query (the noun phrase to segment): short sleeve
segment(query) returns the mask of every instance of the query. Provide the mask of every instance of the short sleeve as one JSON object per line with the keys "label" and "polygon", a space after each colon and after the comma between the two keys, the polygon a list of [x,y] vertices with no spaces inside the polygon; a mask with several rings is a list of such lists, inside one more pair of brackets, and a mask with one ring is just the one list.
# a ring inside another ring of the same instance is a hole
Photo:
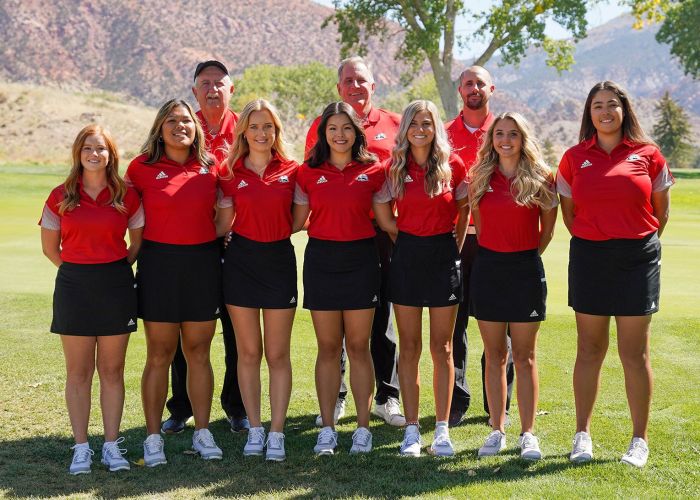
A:
{"label": "short sleeve", "polygon": [[466,178],[463,178],[461,182],[456,186],[455,191],[455,197],[457,200],[461,200],[467,198],[468,196],[468,184],[466,180]]}
{"label": "short sleeve", "polygon": [[307,193],[303,189],[299,183],[297,182],[295,186],[294,197],[294,203],[298,205],[308,205],[309,201]]}
{"label": "short sleeve", "polygon": [[233,207],[233,198],[230,196],[223,196],[223,192],[221,195],[217,197],[217,207],[220,208],[229,208]]}
{"label": "short sleeve", "polygon": [[390,183],[389,179],[386,179],[381,189],[373,195],[373,202],[378,203],[386,203],[392,201],[393,197],[390,187]]}
{"label": "short sleeve", "polygon": [[137,229],[145,226],[145,219],[144,212],[142,204],[139,204],[138,208],[128,220],[127,225],[128,229]]}
{"label": "short sleeve", "polygon": [[564,196],[568,198],[572,198],[571,187],[573,181],[571,169],[571,165],[568,152],[566,152],[562,158],[559,165],[556,176],[556,190],[559,195]]}
{"label": "short sleeve", "polygon": [[39,223],[42,228],[52,230],[60,230],[61,226],[61,220],[60,216],[53,212],[49,207],[48,201],[44,206],[41,218]]}
{"label": "short sleeve", "polygon": [[672,175],[664,157],[658,149],[655,149],[651,159],[651,163],[649,167],[649,174],[652,181],[652,192],[658,192],[663,191],[671,187],[676,182]]}

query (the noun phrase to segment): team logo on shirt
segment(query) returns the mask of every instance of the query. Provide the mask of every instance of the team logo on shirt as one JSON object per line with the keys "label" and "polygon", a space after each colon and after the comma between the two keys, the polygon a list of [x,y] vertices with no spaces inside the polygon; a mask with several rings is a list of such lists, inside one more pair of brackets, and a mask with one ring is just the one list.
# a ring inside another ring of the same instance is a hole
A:
{"label": "team logo on shirt", "polygon": [[356,180],[359,182],[368,182],[369,180],[368,176],[365,174],[361,174],[357,176]]}
{"label": "team logo on shirt", "polygon": [[386,135],[383,133],[378,133],[374,138],[374,140],[382,140],[386,138]]}
{"label": "team logo on shirt", "polygon": [[640,156],[636,154],[632,154],[626,158],[626,161],[630,161],[631,162],[635,161],[640,160],[641,157]]}
{"label": "team logo on shirt", "polygon": [[158,175],[157,173],[156,180],[165,179],[169,177],[165,172],[161,171],[160,171]]}
{"label": "team logo on shirt", "polygon": [[413,180],[411,176],[407,174],[404,179],[405,184],[406,183],[413,182]]}
{"label": "team logo on shirt", "polygon": [[328,182],[326,178],[324,176],[320,176],[316,183],[317,184],[327,183]]}
{"label": "team logo on shirt", "polygon": [[201,166],[198,173],[204,175],[202,174],[207,174],[210,172],[208,167],[204,166]]}
{"label": "team logo on shirt", "polygon": [[283,175],[279,177],[278,182],[283,183],[288,183],[289,181],[288,177],[289,176]]}
{"label": "team logo on shirt", "polygon": [[245,187],[248,186],[248,183],[245,182],[245,180],[241,180],[237,187],[237,189],[240,189]]}
{"label": "team logo on shirt", "polygon": [[590,166],[592,166],[592,164],[589,160],[585,159],[580,166],[581,169],[586,168]]}

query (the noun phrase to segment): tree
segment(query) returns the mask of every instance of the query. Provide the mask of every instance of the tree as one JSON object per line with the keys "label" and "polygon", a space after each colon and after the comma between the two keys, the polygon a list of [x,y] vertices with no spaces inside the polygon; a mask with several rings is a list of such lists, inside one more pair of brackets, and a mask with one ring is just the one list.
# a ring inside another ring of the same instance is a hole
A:
{"label": "tree", "polygon": [[[454,48],[456,43],[463,47],[473,40],[486,40],[489,45],[473,64],[484,65],[499,49],[504,64],[517,64],[525,54],[525,50],[533,43],[548,52],[547,64],[561,71],[569,68],[573,62],[573,44],[568,41],[550,39],[544,35],[546,20],[553,20],[570,32],[575,42],[586,36],[587,23],[585,17],[587,5],[596,0],[499,0],[487,10],[474,12],[467,9],[463,0],[334,0],[336,11],[324,21],[323,28],[330,23],[337,25],[342,56],[352,53],[365,54],[367,37],[376,36],[383,40],[395,35],[404,36],[395,58],[408,64],[410,69],[401,79],[407,84],[427,59],[430,64],[445,112],[452,117],[458,112],[456,88],[458,83],[453,77]],[[456,34],[455,23],[458,16],[470,16],[478,27],[469,35]]]}
{"label": "tree", "polygon": [[658,120],[653,129],[652,133],[653,137],[658,144],[669,165],[675,168],[685,168],[691,165],[694,149],[691,142],[693,138],[688,116],[681,106],[672,99],[667,90],[655,107],[658,114]]}
{"label": "tree", "polygon": [[660,43],[670,44],[671,54],[677,57],[684,68],[686,74],[691,75],[695,80],[700,78],[700,18],[700,0],[627,0],[636,18],[635,28],[641,29],[645,23],[663,23],[656,36],[656,40]]}

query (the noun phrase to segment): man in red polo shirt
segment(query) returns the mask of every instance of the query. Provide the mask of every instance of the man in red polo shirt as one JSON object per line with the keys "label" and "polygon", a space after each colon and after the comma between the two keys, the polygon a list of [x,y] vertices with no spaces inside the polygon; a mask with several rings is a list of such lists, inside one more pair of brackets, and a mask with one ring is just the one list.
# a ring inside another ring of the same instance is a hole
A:
{"label": "man in red polo shirt", "polygon": [[[342,60],[338,69],[337,91],[342,100],[351,105],[362,121],[369,150],[377,155],[381,161],[390,157],[401,118],[398,114],[372,106],[372,99],[376,86],[372,73],[363,58],[355,56]],[[397,366],[396,337],[391,316],[391,305],[383,299],[376,309],[371,333],[371,350],[375,373],[377,391],[372,412],[393,426],[404,426],[405,419],[400,410]],[[375,239],[380,257],[382,279],[381,296],[385,297],[392,243],[388,235],[375,225],[376,235]],[[307,134],[305,149],[305,158],[316,142],[320,117],[316,117]],[[335,420],[344,414],[346,388],[343,382],[336,406]],[[343,350],[341,363],[343,367],[343,378],[345,354]],[[316,424],[320,426],[320,416]]]}
{"label": "man in red polo shirt", "polygon": [[[489,101],[495,89],[492,78],[488,71],[480,66],[472,66],[461,72],[458,90],[463,102],[463,108],[459,115],[445,125],[453,150],[464,162],[468,171],[476,161],[478,151],[484,136],[493,122],[494,117],[489,108]],[[469,317],[469,281],[471,268],[478,246],[473,222],[471,219],[461,256],[463,268],[464,300],[459,306],[453,338],[453,345],[455,369],[455,385],[448,425],[452,427],[460,424],[469,406],[471,396],[466,378],[467,362],[467,325]],[[509,409],[514,376],[514,371],[509,338],[508,345],[507,378],[508,386],[506,412]],[[482,381],[484,409],[489,413],[484,382],[484,373],[485,359],[482,353]]]}
{"label": "man in red polo shirt", "polygon": [[[222,62],[210,60],[198,64],[195,71],[192,91],[201,109],[196,113],[204,131],[207,149],[214,155],[218,163],[223,162],[234,139],[234,130],[238,117],[228,106],[234,87],[226,67]],[[233,328],[222,297],[221,320],[225,351],[225,372],[221,398],[221,404],[227,416],[233,432],[242,432],[247,430],[249,426],[237,379],[237,352]],[[193,415],[186,388],[187,365],[179,342],[171,368],[172,397],[165,403],[171,415],[162,425],[161,432],[169,434],[178,433],[184,430],[185,422]]]}

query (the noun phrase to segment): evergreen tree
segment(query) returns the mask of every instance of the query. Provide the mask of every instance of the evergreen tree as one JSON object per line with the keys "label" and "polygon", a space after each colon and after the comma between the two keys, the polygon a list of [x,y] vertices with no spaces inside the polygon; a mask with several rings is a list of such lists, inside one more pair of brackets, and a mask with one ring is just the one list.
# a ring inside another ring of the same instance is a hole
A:
{"label": "evergreen tree", "polygon": [[654,139],[658,144],[669,165],[674,168],[686,168],[690,166],[693,154],[692,133],[688,116],[681,106],[672,99],[667,90],[655,107],[658,114],[658,120],[653,129],[652,134]]}

